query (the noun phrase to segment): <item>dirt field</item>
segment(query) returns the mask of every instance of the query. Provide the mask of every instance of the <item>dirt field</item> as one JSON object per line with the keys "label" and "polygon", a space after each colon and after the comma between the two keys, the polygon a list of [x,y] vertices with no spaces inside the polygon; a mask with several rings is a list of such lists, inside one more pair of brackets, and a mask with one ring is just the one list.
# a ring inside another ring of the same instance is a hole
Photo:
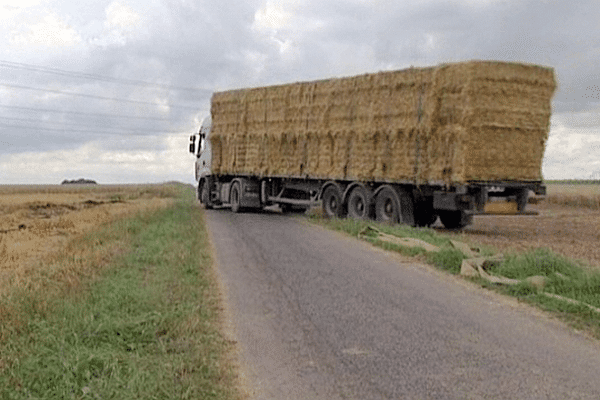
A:
{"label": "dirt field", "polygon": [[[583,185],[549,184],[547,200],[537,204],[529,204],[528,209],[540,211],[538,216],[481,216],[475,217],[473,225],[466,228],[463,233],[456,235],[472,242],[490,246],[500,251],[530,249],[528,248],[546,247],[560,254],[584,261],[595,269],[600,270],[600,209],[597,205],[600,199],[600,185]],[[435,226],[440,228],[439,221]]]}
{"label": "dirt field", "polygon": [[96,185],[86,186],[0,186],[0,293],[7,284],[18,284],[25,281],[26,276],[42,261],[59,252],[74,238],[103,224],[137,211],[162,207],[173,201],[175,187],[168,185],[137,185],[115,186]]}

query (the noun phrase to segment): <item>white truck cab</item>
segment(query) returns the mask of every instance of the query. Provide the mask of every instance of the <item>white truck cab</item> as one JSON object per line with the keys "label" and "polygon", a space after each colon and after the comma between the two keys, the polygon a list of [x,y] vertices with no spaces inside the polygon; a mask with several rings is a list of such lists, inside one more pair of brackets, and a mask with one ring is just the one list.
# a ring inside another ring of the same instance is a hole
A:
{"label": "white truck cab", "polygon": [[[190,138],[190,152],[196,154],[195,171],[195,177],[197,182],[201,180],[204,177],[211,175],[212,153],[212,149],[210,141],[211,125],[211,117],[207,116],[202,122],[198,135],[192,135]],[[197,149],[195,148],[196,136],[198,136],[199,140]]]}

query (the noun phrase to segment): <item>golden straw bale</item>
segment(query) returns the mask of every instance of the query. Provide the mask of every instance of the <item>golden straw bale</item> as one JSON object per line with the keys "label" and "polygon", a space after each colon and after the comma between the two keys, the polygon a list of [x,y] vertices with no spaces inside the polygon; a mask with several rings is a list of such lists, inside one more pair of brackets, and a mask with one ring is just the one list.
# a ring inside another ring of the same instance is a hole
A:
{"label": "golden straw bale", "polygon": [[267,170],[269,174],[279,175],[283,173],[283,159],[281,145],[281,138],[282,134],[271,134],[267,135],[268,139],[269,154],[270,156],[268,160],[268,166]]}
{"label": "golden straw bale", "polygon": [[331,175],[331,170],[333,166],[333,155],[334,141],[333,134],[329,132],[325,135],[318,135],[318,151],[317,172],[317,176],[326,177]]}
{"label": "golden straw bale", "polygon": [[246,137],[246,154],[244,168],[244,172],[249,174],[260,170],[260,154],[261,134],[248,134]]}
{"label": "golden straw bale", "polygon": [[350,139],[352,144],[350,154],[348,158],[348,166],[347,177],[352,179],[367,180],[372,178],[375,167],[375,154],[374,139],[375,133],[368,132],[350,132]]}
{"label": "golden straw bale", "polygon": [[391,133],[386,130],[380,130],[375,133],[373,139],[374,165],[372,173],[372,179],[377,180],[383,180],[388,178],[389,169],[391,164],[392,152],[390,145],[390,139]]}
{"label": "golden straw bale", "polygon": [[306,165],[304,170],[304,174],[311,176],[319,176],[318,164],[319,160],[319,138],[318,134],[314,131],[309,131],[306,136]]}
{"label": "golden straw bale", "polygon": [[471,180],[540,180],[542,160],[549,127],[551,108],[550,101],[556,86],[552,69],[525,64],[483,61],[472,61],[425,68],[411,68],[399,71],[389,71],[344,78],[215,93],[212,98],[213,133],[213,167],[216,173],[238,173],[348,179],[384,179],[424,183],[433,182],[459,183]]}
{"label": "golden straw bale", "polygon": [[211,136],[212,156],[212,165],[211,167],[214,173],[218,174],[222,173],[222,168],[223,164],[222,157],[222,136]]}
{"label": "golden straw bale", "polygon": [[346,178],[348,175],[348,170],[350,162],[350,158],[352,153],[353,140],[352,142],[353,132],[349,131],[337,131],[333,136],[333,144],[330,164],[332,168],[328,171],[330,176],[340,176]]}
{"label": "golden straw bale", "polygon": [[392,132],[388,138],[392,155],[389,161],[388,175],[388,179],[401,181],[412,180],[414,176],[415,154],[415,144],[417,136],[417,129],[399,130]]}

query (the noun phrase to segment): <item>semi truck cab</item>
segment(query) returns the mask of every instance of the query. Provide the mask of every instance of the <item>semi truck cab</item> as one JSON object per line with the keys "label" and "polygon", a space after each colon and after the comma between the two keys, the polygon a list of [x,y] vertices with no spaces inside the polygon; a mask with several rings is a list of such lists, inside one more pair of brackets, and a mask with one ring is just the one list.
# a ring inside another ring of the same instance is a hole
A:
{"label": "semi truck cab", "polygon": [[[190,152],[196,154],[195,171],[195,177],[197,182],[202,178],[211,175],[212,151],[210,140],[211,126],[211,117],[209,116],[202,121],[201,126],[197,135],[192,135],[190,138]],[[196,149],[196,141],[198,138],[198,144]]]}

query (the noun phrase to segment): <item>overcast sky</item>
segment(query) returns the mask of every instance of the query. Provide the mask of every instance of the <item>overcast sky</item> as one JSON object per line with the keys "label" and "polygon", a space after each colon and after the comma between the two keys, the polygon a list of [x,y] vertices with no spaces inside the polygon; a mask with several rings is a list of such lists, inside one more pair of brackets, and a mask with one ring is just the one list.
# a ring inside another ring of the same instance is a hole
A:
{"label": "overcast sky", "polygon": [[596,0],[583,1],[543,0],[370,0],[272,0],[195,1],[177,0],[0,0],[0,184],[29,183],[60,183],[63,179],[90,178],[102,183],[139,183],[175,180],[193,183],[193,156],[187,152],[188,139],[208,112],[212,91],[318,79],[474,59],[518,61],[554,67],[559,87],[553,99],[553,113],[543,168],[545,179],[600,178],[600,3]]}

